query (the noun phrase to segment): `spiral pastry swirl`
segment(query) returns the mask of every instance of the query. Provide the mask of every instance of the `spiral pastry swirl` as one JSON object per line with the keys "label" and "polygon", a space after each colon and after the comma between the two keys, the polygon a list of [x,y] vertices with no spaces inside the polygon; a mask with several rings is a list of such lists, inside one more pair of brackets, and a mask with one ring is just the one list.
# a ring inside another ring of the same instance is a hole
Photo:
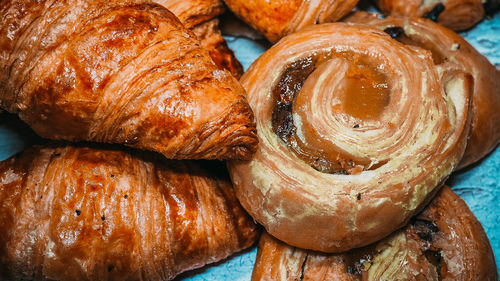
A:
{"label": "spiral pastry swirl", "polygon": [[435,64],[439,64],[443,68],[457,68],[472,75],[474,79],[474,89],[473,93],[471,131],[467,143],[467,148],[459,166],[462,168],[480,160],[494,149],[500,142],[500,97],[500,71],[470,44],[458,34],[438,24],[426,19],[415,17],[410,18],[402,17],[389,17],[382,19],[375,14],[362,12],[355,12],[344,20],[351,22],[368,24],[386,32],[394,39],[404,44],[421,47],[431,52]]}
{"label": "spiral pastry swirl", "polygon": [[433,63],[430,53],[420,48],[405,46],[381,31],[368,26],[340,23],[313,26],[286,37],[261,56],[242,77],[241,81],[248,94],[249,102],[256,115],[259,141],[258,151],[250,161],[232,161],[228,164],[237,195],[246,210],[274,236],[293,246],[327,252],[338,252],[366,245],[382,238],[404,225],[432,196],[437,188],[457,166],[464,152],[470,120],[471,77],[459,71],[442,70]]}

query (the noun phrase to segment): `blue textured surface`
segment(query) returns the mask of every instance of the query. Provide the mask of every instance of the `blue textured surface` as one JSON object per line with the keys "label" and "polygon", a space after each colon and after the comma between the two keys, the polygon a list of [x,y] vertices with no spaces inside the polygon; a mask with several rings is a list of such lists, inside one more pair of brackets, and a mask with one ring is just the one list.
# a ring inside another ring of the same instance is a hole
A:
{"label": "blue textured surface", "polygon": [[[453,174],[447,183],[464,199],[483,225],[489,237],[497,259],[497,267],[500,267],[500,211],[500,148],[497,148],[493,153],[472,168]],[[180,276],[176,280],[196,281],[203,280],[226,280],[239,281],[250,280],[252,270],[256,254],[255,247],[229,259]],[[10,116],[3,114],[0,118],[0,161],[20,151],[25,147],[39,140],[23,123]],[[482,53],[486,55],[492,63],[500,67],[500,13],[492,19],[486,20],[476,27],[462,35]],[[234,51],[245,69],[262,53],[267,49],[265,43],[250,40],[243,38],[238,38],[227,36],[228,44]]]}

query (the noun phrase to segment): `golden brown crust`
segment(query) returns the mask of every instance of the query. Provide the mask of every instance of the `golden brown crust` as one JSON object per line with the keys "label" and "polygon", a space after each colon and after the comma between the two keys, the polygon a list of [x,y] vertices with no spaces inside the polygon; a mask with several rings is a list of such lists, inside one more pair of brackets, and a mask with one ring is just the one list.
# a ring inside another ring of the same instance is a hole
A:
{"label": "golden brown crust", "polygon": [[[377,0],[376,2],[381,11],[385,14],[395,16],[418,17],[425,17],[433,20],[444,26],[457,31],[464,30],[472,27],[481,20],[482,20],[485,14],[484,5],[487,1],[477,0]],[[491,0],[488,2],[499,2],[496,0]]]}
{"label": "golden brown crust", "polygon": [[221,0],[154,0],[154,2],[159,4],[165,7],[174,14],[176,15],[186,28],[192,28],[198,25],[206,22],[222,14],[225,10],[224,2]]}
{"label": "golden brown crust", "polygon": [[[286,37],[262,55],[245,73],[240,81],[247,91],[249,102],[256,115],[259,140],[259,148],[250,162],[230,161],[228,166],[237,195],[245,209],[274,236],[294,246],[328,252],[339,252],[373,243],[405,225],[413,214],[419,211],[440,185],[457,166],[464,152],[470,119],[470,98],[473,78],[466,74],[436,67],[429,53],[419,48],[406,46],[392,39],[382,31],[362,25],[334,23],[313,26]],[[288,116],[277,115],[284,107],[291,110]],[[309,68],[309,73],[297,78],[293,75]],[[384,77],[380,82],[371,81],[370,75]],[[360,81],[367,86],[354,92]],[[300,89],[295,96],[286,96],[295,89]],[[322,162],[340,166],[331,168]],[[276,120],[285,122],[275,126]],[[372,111],[374,116],[365,116]]]}
{"label": "golden brown crust", "polygon": [[196,36],[200,39],[201,46],[208,51],[213,61],[221,68],[227,69],[235,77],[239,79],[243,73],[243,68],[242,66],[235,56],[233,52],[228,46],[219,28],[219,19],[213,19],[211,20],[193,27],[192,30]]}
{"label": "golden brown crust", "polygon": [[42,147],[35,147],[0,163],[0,279],[5,280],[117,280],[170,280],[181,272],[220,260],[235,252],[250,246],[257,237],[256,227],[238,203],[226,173],[216,175],[196,162],[165,160],[143,153],[121,151],[109,148],[103,148],[54,145]]}
{"label": "golden brown crust", "polygon": [[500,93],[500,71],[462,37],[454,32],[429,20],[418,18],[412,18],[390,17],[381,19],[372,14],[357,12],[346,21],[369,24],[383,30],[402,28],[402,33],[396,39],[406,44],[419,46],[432,52],[435,62],[449,68],[455,68],[471,74],[474,78],[473,107],[471,130],[464,156],[458,168],[463,168],[481,159],[495,148],[500,142]]}
{"label": "golden brown crust", "polygon": [[498,275],[491,245],[482,227],[464,202],[448,187],[444,187],[428,207],[407,226],[381,241],[367,247],[340,254],[330,255],[291,247],[267,234],[261,236],[252,280],[364,280],[440,280],[467,281],[498,280]]}
{"label": "golden brown crust", "polygon": [[219,29],[219,22],[215,17],[220,15],[226,9],[222,0],[158,0],[154,2],[162,5],[168,9],[178,17],[185,27],[190,28],[200,41],[201,47],[208,51],[212,59],[218,67],[229,70],[233,76],[239,79],[243,73],[243,69],[233,52],[229,48]]}
{"label": "golden brown crust", "polygon": [[284,36],[291,33],[313,24],[336,21],[343,17],[353,9],[358,1],[356,0],[286,0],[272,1],[260,0],[254,1],[236,0],[224,0],[226,4],[235,14],[261,33],[270,41],[274,43]]}
{"label": "golden brown crust", "polygon": [[202,49],[194,35],[182,26],[175,16],[159,5],[137,1],[72,1],[71,5],[63,1],[1,1],[0,16],[6,20],[0,30],[0,69],[0,105],[10,113],[16,113],[44,138],[119,143],[138,148],[157,151],[169,158],[245,159],[251,156],[257,144],[253,114],[245,98],[244,90],[235,78],[227,71],[220,70],[212,61],[207,51]]}

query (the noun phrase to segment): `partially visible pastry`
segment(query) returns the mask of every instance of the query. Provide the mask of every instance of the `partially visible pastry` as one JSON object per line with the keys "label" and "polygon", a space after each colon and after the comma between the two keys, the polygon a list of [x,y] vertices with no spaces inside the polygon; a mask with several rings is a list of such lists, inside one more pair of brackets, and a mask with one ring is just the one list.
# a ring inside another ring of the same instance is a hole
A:
{"label": "partially visible pastry", "polygon": [[238,203],[228,177],[224,170],[204,167],[203,162],[175,161],[145,153],[90,146],[48,145],[34,147],[0,163],[0,280],[171,280],[181,272],[218,261],[253,244],[258,234],[257,227]]}
{"label": "partially visible pastry", "polygon": [[384,14],[395,16],[420,17],[427,18],[451,29],[458,31],[464,30],[472,27],[484,18],[485,13],[495,10],[500,4],[500,0],[438,0],[434,1],[424,0],[376,0],[377,5]]}
{"label": "partially visible pastry", "polygon": [[250,161],[229,161],[228,166],[237,195],[244,208],[272,235],[293,246],[327,252],[340,252],[370,244],[386,236],[401,227],[429,201],[450,173],[456,169],[463,155],[469,131],[472,87],[472,77],[458,69],[440,67],[435,64],[430,53],[420,48],[405,46],[382,31],[362,24],[331,23],[311,26],[287,36],[268,50],[253,63],[240,80],[247,92],[247,97],[256,117],[259,141],[258,150]]}
{"label": "partially visible pastry", "polygon": [[154,0],[153,2],[157,3],[165,7],[179,18],[179,20],[183,23],[185,27],[192,28],[199,24],[204,23],[222,14],[225,10],[224,2],[221,0]]}
{"label": "partially visible pastry", "polygon": [[145,150],[152,150],[174,159],[248,159],[256,149],[257,141],[253,114],[246,100],[244,90],[229,71],[219,68],[200,44],[195,35],[164,7],[147,1],[74,0],[70,5],[65,1],[4,0],[0,2],[0,16],[5,21],[0,27],[0,107],[8,112],[16,114],[42,137],[59,140],[117,143]]}
{"label": "partially visible pastry", "polygon": [[464,156],[458,168],[463,168],[481,159],[495,148],[500,142],[500,71],[462,37],[454,32],[429,20],[420,18],[388,17],[383,19],[373,14],[361,12],[357,12],[347,18],[345,21],[368,24],[386,32],[395,40],[407,45],[423,48],[431,52],[435,64],[440,65],[444,69],[459,69],[472,75],[474,79],[474,87],[472,105],[473,110],[470,136],[468,137],[467,146]]}
{"label": "partially visible pastry", "polygon": [[268,280],[313,280],[317,281],[330,280],[363,280],[367,281],[394,280],[404,281],[409,280],[490,281],[498,281],[498,274],[492,249],[488,239],[480,223],[462,200],[448,187],[443,187],[431,204],[420,214],[411,220],[409,224],[383,240],[369,246],[344,253],[331,255],[291,247],[267,234],[262,235],[259,245],[256,262],[251,281]]}
{"label": "partially visible pastry", "polygon": [[193,27],[192,30],[200,40],[202,47],[208,51],[213,61],[220,67],[229,70],[233,76],[239,79],[243,73],[243,67],[235,56],[233,51],[229,48],[226,41],[222,35],[219,26],[219,19],[213,19],[211,20]]}
{"label": "partially visible pastry", "polygon": [[275,1],[259,0],[254,1],[240,0],[224,0],[226,4],[235,14],[264,35],[270,42],[274,43],[286,35],[297,31],[307,26],[320,23],[337,21],[350,12],[356,5],[359,0],[279,0]]}
{"label": "partially visible pastry", "polygon": [[184,26],[191,29],[200,40],[203,48],[209,51],[211,57],[217,65],[230,71],[235,77],[239,79],[243,72],[243,67],[236,58],[232,50],[228,46],[219,29],[219,21],[215,18],[225,12],[225,6],[223,0],[155,0],[155,2],[164,6],[177,16]]}

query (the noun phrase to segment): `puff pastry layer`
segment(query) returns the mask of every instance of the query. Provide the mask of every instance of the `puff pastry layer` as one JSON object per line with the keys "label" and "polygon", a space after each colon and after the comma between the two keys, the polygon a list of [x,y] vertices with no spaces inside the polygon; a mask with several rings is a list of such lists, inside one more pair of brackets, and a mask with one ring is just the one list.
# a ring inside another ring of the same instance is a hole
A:
{"label": "puff pastry layer", "polygon": [[366,245],[383,238],[404,225],[432,196],[438,187],[457,166],[464,152],[470,121],[470,97],[472,89],[472,77],[457,70],[442,69],[434,64],[430,53],[420,48],[405,46],[382,31],[362,25],[334,23],[312,26],[284,38],[260,57],[244,74],[241,81],[247,91],[249,102],[256,115],[260,148],[250,161],[230,161],[228,166],[239,199],[246,210],[274,236],[293,246],[328,252],[338,252]]}
{"label": "puff pastry layer", "polygon": [[457,69],[471,74],[474,79],[474,85],[472,109],[473,109],[470,135],[467,142],[467,147],[459,168],[467,166],[481,159],[495,148],[500,142],[500,95],[500,71],[462,37],[454,32],[429,20],[421,18],[388,17],[384,19],[379,18],[376,14],[358,12],[345,19],[350,22],[365,23],[376,27],[390,34],[392,38],[410,46],[416,46],[426,49],[432,53],[434,63],[445,69]]}

